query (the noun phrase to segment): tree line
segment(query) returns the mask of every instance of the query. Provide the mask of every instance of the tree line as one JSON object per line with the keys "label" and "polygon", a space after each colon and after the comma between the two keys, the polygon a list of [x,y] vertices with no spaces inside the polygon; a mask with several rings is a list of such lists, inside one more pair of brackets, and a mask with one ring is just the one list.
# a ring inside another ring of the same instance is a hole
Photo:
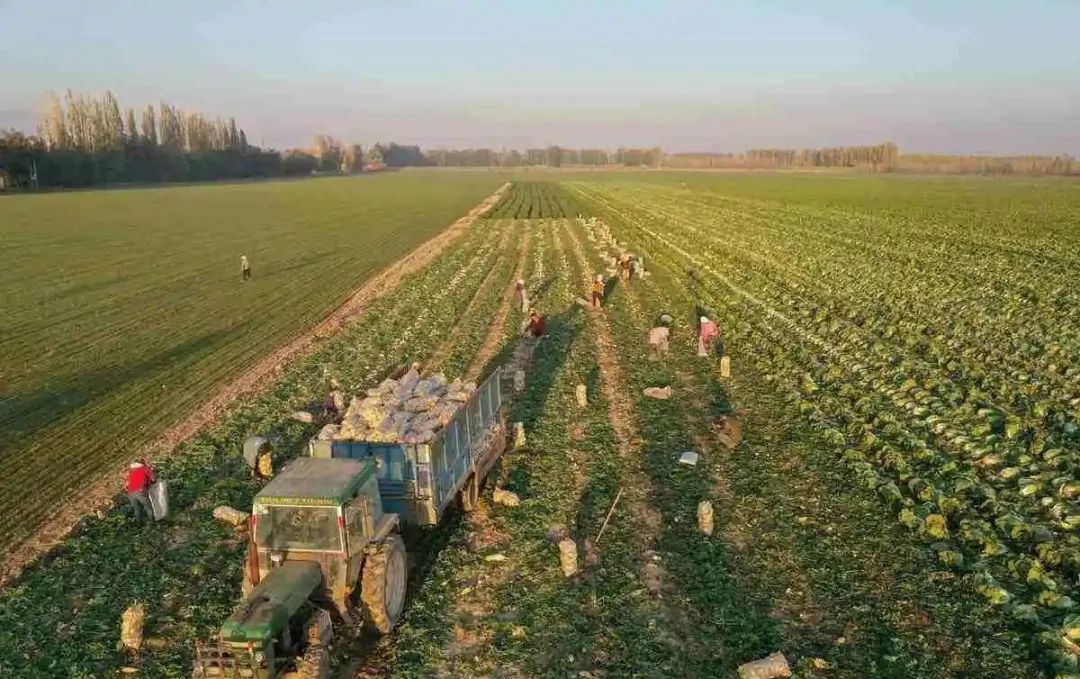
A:
{"label": "tree line", "polygon": [[101,97],[77,96],[69,90],[63,99],[51,94],[40,119],[36,136],[14,131],[0,132],[0,182],[16,187],[57,187],[72,188],[109,184],[212,180],[232,178],[277,176],[285,172],[280,154],[251,145],[244,130],[233,119],[209,118],[202,113],[183,110],[166,102],[137,109],[122,109],[114,94],[108,91]]}
{"label": "tree line", "polygon": [[896,145],[888,142],[880,145],[840,147],[817,149],[760,149],[737,153],[685,153],[669,154],[664,163],[669,167],[691,169],[745,169],[841,167],[862,169],[877,172],[945,173],[962,174],[1080,175],[1080,161],[1067,154],[1052,156],[973,156],[900,153]]}
{"label": "tree line", "polygon": [[829,167],[842,167],[859,168],[886,172],[896,169],[900,155],[897,146],[889,141],[883,144],[813,149],[753,149],[740,153],[681,153],[668,155],[667,165],[672,167],[702,169],[708,168],[729,169],[806,168]]}
{"label": "tree line", "polygon": [[914,154],[904,154],[899,158],[898,170],[905,171],[950,174],[1031,175],[1069,175],[1080,176],[1080,160],[1067,154],[1052,156],[1029,155],[1025,156],[977,156]]}
{"label": "tree line", "polygon": [[665,153],[661,148],[575,149],[555,145],[521,150],[484,148],[423,150],[420,146],[381,142],[366,149],[325,134],[316,136],[311,147],[280,152],[251,145],[245,131],[231,118],[210,118],[201,113],[183,110],[167,102],[124,110],[111,91],[98,98],[73,94],[69,89],[64,98],[49,95],[35,135],[0,130],[0,188],[73,188],[111,184],[168,182],[352,173],[386,168],[421,167],[665,167],[690,169],[857,168],[880,172],[903,171],[958,173],[1028,174],[1080,174],[1080,163],[1068,155],[999,157],[901,154],[894,143],[814,149],[754,149],[739,153]]}
{"label": "tree line", "polygon": [[513,167],[544,166],[548,167],[593,166],[659,167],[663,164],[664,152],[658,147],[640,149],[634,148],[620,148],[613,151],[602,149],[574,149],[553,145],[543,148],[531,148],[526,150],[481,148],[465,149],[437,149],[426,152],[427,164],[439,167]]}

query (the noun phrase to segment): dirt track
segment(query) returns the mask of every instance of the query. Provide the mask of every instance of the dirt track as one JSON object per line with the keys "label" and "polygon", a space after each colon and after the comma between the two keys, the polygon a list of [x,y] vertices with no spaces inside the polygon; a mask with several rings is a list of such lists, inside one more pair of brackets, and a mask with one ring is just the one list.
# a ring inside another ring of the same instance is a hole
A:
{"label": "dirt track", "polygon": [[504,339],[502,331],[511,309],[513,295],[516,281],[521,277],[529,250],[530,231],[526,228],[520,245],[519,259],[512,277],[505,289],[502,303],[492,323],[484,343],[475,357],[465,371],[465,379],[473,381],[478,379],[482,370],[487,364],[498,352]]}
{"label": "dirt track", "polygon": [[[321,322],[301,333],[224,386],[182,421],[165,430],[154,443],[139,452],[143,455],[159,459],[173,453],[180,444],[221,420],[239,399],[258,393],[273,383],[281,374],[286,364],[311,351],[318,341],[330,336],[364,312],[371,303],[396,287],[405,276],[428,265],[472,223],[495,205],[510,184],[506,183],[444,231],[421,244],[411,252],[370,279]],[[101,479],[80,495],[79,499],[56,509],[28,538],[13,546],[0,565],[0,589],[18,575],[22,569],[69,536],[80,518],[89,513],[105,510],[112,506],[126,464],[102,470]]]}

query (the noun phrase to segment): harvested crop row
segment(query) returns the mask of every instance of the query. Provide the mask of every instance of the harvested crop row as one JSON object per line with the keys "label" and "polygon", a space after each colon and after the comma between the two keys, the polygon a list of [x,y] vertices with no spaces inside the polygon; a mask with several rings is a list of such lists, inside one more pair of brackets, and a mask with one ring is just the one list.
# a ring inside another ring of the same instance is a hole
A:
{"label": "harvested crop row", "polygon": [[476,355],[487,336],[491,320],[505,301],[505,292],[508,284],[512,285],[512,275],[516,269],[520,246],[524,240],[524,229],[512,222],[504,225],[504,243],[500,250],[500,257],[488,273],[487,280],[478,289],[461,321],[449,333],[447,350],[440,352],[427,367],[428,371],[441,371],[454,378],[463,376],[466,368]]}
{"label": "harvested crop row", "polygon": [[[591,589],[580,581],[565,581],[558,569],[558,551],[545,534],[556,524],[579,541],[594,534],[617,488],[617,474],[611,466],[611,434],[601,400],[590,394],[590,407],[582,412],[574,403],[574,384],[586,378],[595,361],[580,309],[572,303],[578,293],[572,283],[580,274],[567,256],[554,224],[534,222],[533,240],[544,239],[544,269],[554,276],[551,286],[537,300],[538,308],[549,316],[549,334],[539,343],[529,366],[525,392],[512,405],[511,419],[525,422],[528,445],[505,458],[502,483],[522,497],[520,506],[489,509],[470,535],[457,537],[444,551],[431,576],[440,585],[421,594],[396,643],[396,676],[429,676],[440,671],[460,676],[481,674],[497,668],[530,672],[566,672],[565,653],[539,654],[537,648],[574,648],[573,667],[590,667],[587,648],[600,652],[604,627],[582,598]],[[615,545],[621,529],[612,524],[609,537]],[[494,554],[505,560],[486,560]]]}

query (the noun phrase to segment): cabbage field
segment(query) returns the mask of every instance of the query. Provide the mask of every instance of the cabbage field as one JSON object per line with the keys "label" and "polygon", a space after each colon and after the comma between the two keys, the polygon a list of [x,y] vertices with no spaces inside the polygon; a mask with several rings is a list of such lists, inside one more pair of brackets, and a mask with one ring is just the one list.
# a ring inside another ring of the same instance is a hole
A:
{"label": "cabbage field", "polygon": [[[254,493],[238,451],[246,435],[272,436],[284,460],[299,453],[317,427],[288,419],[289,412],[320,396],[330,375],[354,394],[377,384],[392,367],[411,360],[454,381],[525,361],[525,388],[510,399],[508,419],[524,424],[526,443],[503,456],[478,510],[405,535],[412,561],[409,602],[398,630],[381,641],[343,639],[333,647],[337,677],[735,677],[738,666],[780,650],[797,678],[1080,677],[1080,211],[1080,186],[1066,182],[841,175],[575,172],[537,175],[513,183],[486,215],[308,355],[291,362],[274,382],[185,444],[161,468],[173,484],[175,517],[160,527],[134,527],[121,507],[82,520],[78,533],[0,592],[0,677],[189,677],[193,641],[211,635],[239,598],[243,539],[210,516],[219,503],[245,508]],[[644,258],[647,275],[628,282],[607,278],[602,309],[581,306],[593,280],[623,250]],[[523,316],[511,299],[518,278],[548,322],[547,336],[525,355],[516,342]],[[147,643],[137,656],[116,650],[120,614],[135,600],[147,606]],[[724,377],[716,357],[697,357],[694,336],[702,313],[717,319],[733,369]],[[652,359],[645,336],[661,314],[673,316],[670,354]],[[564,578],[555,542],[569,538],[578,546],[580,573]],[[708,535],[699,530],[698,506],[711,502],[716,527]],[[424,181],[449,193],[460,175],[431,173]],[[516,492],[519,504],[496,504],[492,487]],[[646,396],[650,387],[671,387],[670,400]],[[699,454],[696,467],[677,463],[684,450]]]}

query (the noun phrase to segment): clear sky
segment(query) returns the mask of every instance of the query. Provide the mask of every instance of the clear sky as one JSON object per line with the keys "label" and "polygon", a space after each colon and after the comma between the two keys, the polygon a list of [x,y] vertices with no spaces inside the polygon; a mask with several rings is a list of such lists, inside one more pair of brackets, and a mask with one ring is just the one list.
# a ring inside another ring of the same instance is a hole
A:
{"label": "clear sky", "polygon": [[362,143],[391,140],[422,145],[520,147],[550,144],[599,147],[660,145],[670,150],[741,150],[754,147],[803,147],[895,141],[905,151],[981,153],[1080,153],[1080,0],[759,0],[575,1],[263,0],[0,0],[0,127],[32,128],[43,91],[115,92],[125,107],[165,99],[182,107],[237,118],[253,141],[280,148],[306,144],[319,132]]}

